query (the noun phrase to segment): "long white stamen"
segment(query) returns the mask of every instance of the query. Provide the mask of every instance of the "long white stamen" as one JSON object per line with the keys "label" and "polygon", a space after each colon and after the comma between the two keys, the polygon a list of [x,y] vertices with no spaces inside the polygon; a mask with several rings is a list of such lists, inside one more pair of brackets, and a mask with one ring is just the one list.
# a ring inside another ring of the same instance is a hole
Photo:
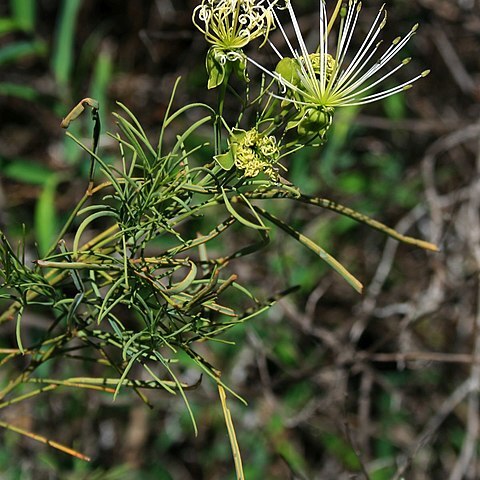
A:
{"label": "long white stamen", "polygon": [[374,102],[390,96],[405,90],[411,88],[412,84],[418,80],[428,75],[430,71],[427,70],[408,81],[384,91],[364,97],[357,102],[348,102],[343,105],[351,106],[356,105],[360,105]]}
{"label": "long white stamen", "polygon": [[328,26],[326,8],[324,0],[320,0],[320,23],[319,21],[320,29],[320,40],[320,89],[322,97],[325,93],[326,85],[326,78],[327,74],[326,70],[327,66],[328,40],[327,30]]}
{"label": "long white stamen", "polygon": [[[373,66],[366,72],[363,73],[363,71],[366,67],[373,56],[374,56],[382,42],[380,41],[372,50],[364,61],[364,64],[351,77],[343,86],[341,84],[337,83],[335,91],[339,91],[347,93],[354,89],[358,86],[362,84],[366,79],[371,77],[373,71],[378,65],[377,63]],[[362,74],[361,78],[357,79],[360,74]]]}
{"label": "long white stamen", "polygon": [[353,2],[349,4],[349,11],[348,9],[344,30],[339,31],[339,36],[342,40],[341,45],[337,50],[336,55],[337,66],[334,70],[334,73],[330,82],[331,88],[330,90],[336,90],[337,78],[342,75],[341,70],[348,48],[350,44],[357,21],[361,5],[357,8],[357,2]]}
{"label": "long white stamen", "polygon": [[387,63],[394,56],[400,51],[416,32],[418,28],[418,24],[417,23],[403,39],[399,38],[397,42],[394,41],[388,51],[383,54],[379,61],[384,63],[383,64]]}
{"label": "long white stamen", "polygon": [[369,31],[362,44],[349,66],[346,70],[340,77],[338,81],[339,86],[346,83],[346,82],[358,66],[359,64],[368,52],[368,51],[373,44],[383,28],[385,24],[385,19],[381,21],[380,25],[377,26],[379,20],[382,13],[382,9],[377,15]]}
{"label": "long white stamen", "polygon": [[283,101],[288,100],[288,102],[289,102],[295,105],[306,106],[312,106],[311,102],[302,101],[295,99],[291,98],[287,98],[271,93],[270,95],[275,98]]}
{"label": "long white stamen", "polygon": [[410,59],[408,58],[394,68],[389,72],[385,74],[380,78],[371,84],[369,84],[360,90],[355,91],[350,95],[341,96],[343,100],[348,100],[353,97],[357,97],[366,91],[371,89],[382,82],[404,66],[409,63]]}
{"label": "long white stamen", "polygon": [[284,57],[282,55],[273,43],[269,40],[268,41],[268,42],[271,47],[275,53],[279,58],[281,61]]}
{"label": "long white stamen", "polygon": [[289,49],[292,54],[292,56],[295,56],[295,51],[292,45],[291,44],[289,39],[280,21],[279,20],[275,10],[272,10],[272,11],[276,24],[279,28]]}
{"label": "long white stamen", "polygon": [[397,39],[393,42],[387,50],[380,58],[376,63],[372,65],[368,71],[364,73],[359,79],[355,81],[355,78],[358,77],[364,68],[365,67],[360,68],[356,74],[352,76],[352,77],[348,83],[348,87],[345,88],[346,92],[356,88],[362,84],[366,79],[372,77],[390,61],[403,47],[408,41],[412,37],[416,30],[415,26],[403,40]]}
{"label": "long white stamen", "polygon": [[339,32],[339,38],[341,39],[340,46],[336,53],[337,61],[339,68],[340,69],[350,44],[351,40],[357,21],[360,10],[357,6],[357,2],[351,2],[347,11],[345,22],[345,26],[343,31]]}
{"label": "long white stamen", "polygon": [[[399,37],[392,42],[381,56],[375,62],[374,57],[382,43],[378,38],[386,23],[385,4],[379,10],[360,46],[349,63],[343,68],[358,20],[362,4],[360,0],[348,0],[348,6],[339,14],[340,20],[339,32],[335,47],[335,56],[329,54],[328,33],[328,20],[325,0],[319,0],[319,44],[316,55],[310,55],[290,1],[286,0],[286,4],[298,44],[298,51],[290,42],[276,14],[272,9],[273,20],[280,30],[290,51],[294,78],[288,80],[275,72],[271,72],[253,60],[248,59],[264,72],[278,81],[286,93],[285,97],[276,94],[272,96],[295,105],[316,108],[362,105],[376,101],[410,88],[414,82],[427,75],[427,70],[408,81],[380,92],[368,94],[369,91],[382,84],[399,70],[409,63],[410,59],[406,59],[387,71],[379,73],[407,43],[416,32],[418,25],[414,26],[404,38]],[[273,50],[280,60],[284,58],[278,49],[271,43]],[[267,0],[267,4],[271,6],[273,0]],[[259,0],[261,4],[265,0]]]}
{"label": "long white stamen", "polygon": [[[287,3],[287,8],[289,12],[300,49],[302,53],[303,58],[305,61],[305,65],[308,75],[311,79],[315,78],[315,73],[310,59],[308,50],[303,38],[299,25],[292,7],[290,2]],[[303,70],[303,63],[299,58],[299,63]]]}

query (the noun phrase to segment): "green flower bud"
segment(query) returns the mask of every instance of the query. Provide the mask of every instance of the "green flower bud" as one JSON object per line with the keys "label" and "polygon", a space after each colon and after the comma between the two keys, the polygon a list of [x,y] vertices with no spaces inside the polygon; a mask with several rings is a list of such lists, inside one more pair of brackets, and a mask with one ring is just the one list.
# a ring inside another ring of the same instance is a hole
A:
{"label": "green flower bud", "polygon": [[299,81],[298,70],[298,66],[297,61],[288,57],[286,57],[279,61],[275,69],[275,72],[282,76],[286,81],[294,85],[296,85]]}
{"label": "green flower bud", "polygon": [[307,108],[304,115],[298,124],[297,129],[299,135],[302,136],[313,135],[317,134],[321,137],[325,136],[332,122],[333,116],[333,109],[315,108]]}
{"label": "green flower bud", "polygon": [[207,51],[206,64],[206,68],[208,75],[208,89],[212,89],[217,87],[222,84],[229,75],[233,69],[238,77],[248,82],[249,80],[246,67],[247,65],[247,58],[241,49],[231,50],[227,50],[217,46],[213,46]]}

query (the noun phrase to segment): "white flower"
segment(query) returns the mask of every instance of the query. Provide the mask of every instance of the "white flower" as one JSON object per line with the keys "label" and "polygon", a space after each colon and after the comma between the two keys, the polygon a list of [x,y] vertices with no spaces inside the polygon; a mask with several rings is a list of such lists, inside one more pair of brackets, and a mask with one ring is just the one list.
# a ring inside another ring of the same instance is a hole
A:
{"label": "white flower", "polygon": [[193,23],[202,32],[209,43],[226,51],[241,49],[254,39],[263,36],[265,42],[269,32],[274,27],[273,18],[273,6],[278,0],[273,1],[261,0],[203,0],[193,11]]}
{"label": "white flower", "polygon": [[334,50],[330,46],[330,35],[325,0],[320,0],[319,46],[316,52],[312,53],[308,51],[292,6],[289,0],[286,5],[294,28],[298,48],[293,46],[278,19],[277,15],[273,12],[275,22],[279,27],[290,50],[291,57],[283,57],[275,46],[271,44],[280,59],[275,72],[271,72],[253,60],[248,59],[268,74],[277,79],[282,86],[285,94],[281,99],[294,104],[299,108],[317,108],[322,111],[328,111],[337,107],[367,104],[384,98],[410,88],[415,81],[427,75],[429,70],[424,71],[408,81],[387,89],[372,93],[372,89],[380,85],[401,68],[409,63],[410,58],[406,58],[393,68],[385,73],[384,68],[400,51],[417,31],[417,23],[404,38],[397,37],[382,55],[376,60],[374,56],[382,42],[377,39],[385,25],[387,15],[383,5],[379,11],[359,49],[355,54],[348,55],[351,59],[347,62],[347,56],[362,5],[359,0],[349,0],[347,5],[340,9],[340,23]]}
{"label": "white flower", "polygon": [[204,34],[205,38],[211,45],[206,57],[206,66],[209,78],[208,83],[208,89],[217,87],[227,81],[232,69],[241,78],[248,82],[246,67],[247,61],[242,49],[251,41],[260,37],[264,37],[262,45],[266,42],[271,29],[275,28],[273,17],[273,8],[278,0],[203,0],[194,10],[192,19],[195,26]]}

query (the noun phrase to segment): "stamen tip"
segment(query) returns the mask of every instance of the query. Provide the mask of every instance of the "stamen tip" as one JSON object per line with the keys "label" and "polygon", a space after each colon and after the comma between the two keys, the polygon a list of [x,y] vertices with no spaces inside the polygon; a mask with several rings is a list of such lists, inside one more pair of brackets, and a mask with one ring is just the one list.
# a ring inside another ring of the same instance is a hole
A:
{"label": "stamen tip", "polygon": [[411,57],[406,57],[408,58],[405,58],[402,62],[403,65],[407,65],[411,60]]}
{"label": "stamen tip", "polygon": [[403,92],[404,91],[408,90],[413,87],[413,85],[411,84],[407,84],[409,85],[405,85],[403,88]]}
{"label": "stamen tip", "polygon": [[425,77],[430,74],[431,70],[430,69],[423,71],[421,74],[422,77]]}

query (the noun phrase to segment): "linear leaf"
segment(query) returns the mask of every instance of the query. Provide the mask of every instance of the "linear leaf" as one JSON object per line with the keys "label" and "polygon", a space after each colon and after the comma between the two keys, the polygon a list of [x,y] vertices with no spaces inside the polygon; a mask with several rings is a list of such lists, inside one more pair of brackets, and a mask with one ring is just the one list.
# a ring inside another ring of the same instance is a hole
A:
{"label": "linear leaf", "polygon": [[229,213],[234,217],[241,223],[246,226],[253,229],[264,230],[268,230],[266,226],[262,224],[261,225],[251,222],[243,217],[235,210],[231,204],[225,191],[222,186],[222,194],[225,205]]}
{"label": "linear leaf", "polygon": [[43,255],[48,251],[51,244],[55,238],[56,232],[57,232],[58,220],[55,207],[55,195],[58,182],[58,177],[53,173],[48,179],[37,202],[35,210],[35,230],[40,254]]}
{"label": "linear leaf", "polygon": [[339,262],[318,245],[310,239],[265,210],[255,206],[255,208],[259,214],[266,218],[309,249],[315,253],[321,258],[338,273],[357,291],[361,293],[363,289],[363,285]]}
{"label": "linear leaf", "polygon": [[81,5],[81,0],[63,0],[59,19],[57,25],[52,57],[52,68],[56,79],[59,84],[63,86],[67,86],[70,80],[74,57],[74,42],[77,16]]}

